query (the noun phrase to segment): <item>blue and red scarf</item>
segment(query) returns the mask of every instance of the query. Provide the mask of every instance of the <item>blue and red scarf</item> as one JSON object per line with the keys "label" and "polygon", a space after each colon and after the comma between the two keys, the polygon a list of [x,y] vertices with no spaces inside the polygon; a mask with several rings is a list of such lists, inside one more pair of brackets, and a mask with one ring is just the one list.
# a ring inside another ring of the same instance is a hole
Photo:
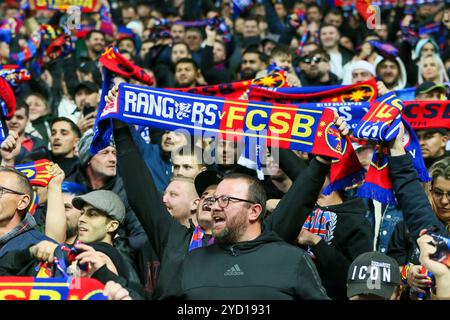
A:
{"label": "blue and red scarf", "polygon": [[[302,151],[338,159],[345,159],[342,167],[345,172],[344,180],[350,175],[356,176],[363,170],[356,157],[348,156],[347,153],[354,153],[352,146],[348,137],[342,138],[338,130],[333,124],[334,112],[330,109],[319,110],[315,108],[299,108],[295,106],[208,97],[121,83],[119,87],[119,92],[115,101],[107,106],[100,112],[95,125],[96,128],[90,151],[94,154],[109,145],[111,134],[111,119],[117,119],[124,122],[168,130],[184,129],[193,135],[216,135],[218,139],[222,139],[241,142],[244,137],[258,137],[266,140],[268,146]],[[337,185],[343,185],[336,181],[331,181]],[[351,163],[347,161],[356,161]]]}
{"label": "blue and red scarf", "polygon": [[167,89],[196,94],[219,97],[234,99],[238,99],[249,90],[252,85],[259,86],[263,86],[269,88],[282,88],[288,86],[284,71],[275,71],[267,75],[257,79],[214,85],[200,86],[188,88],[167,88]]}
{"label": "blue and red scarf", "polygon": [[401,100],[396,97],[395,93],[392,92],[380,97],[372,104],[370,109],[356,127],[353,134],[356,138],[374,141],[378,144],[375,151],[363,185],[358,190],[358,196],[374,199],[382,203],[395,204],[395,198],[389,173],[388,158],[388,151],[385,144],[396,138],[399,132],[400,123],[404,123],[405,131],[404,139],[403,143],[406,151],[412,155],[414,166],[418,173],[421,180],[425,182],[430,180],[421,152],[420,145],[416,136],[413,130],[406,120],[401,116],[404,106]]}
{"label": "blue and red scarf", "polygon": [[[205,233],[202,227],[198,226],[194,228],[194,231],[191,240],[188,250],[189,252],[195,249],[203,247],[203,238],[205,234]],[[212,237],[211,238],[206,245],[209,246],[213,244],[216,238]]]}
{"label": "blue and red scarf", "polygon": [[[124,77],[125,78],[130,78],[141,82],[148,85],[153,85],[154,79],[147,74],[142,68],[135,65],[120,54],[116,47],[107,48],[98,61],[103,65],[103,81],[100,102],[96,118],[96,125],[99,121],[99,117],[106,105],[105,98],[113,85],[113,79],[116,74]],[[105,121],[100,124],[101,128],[94,126],[94,135],[98,136],[97,130],[102,131],[105,136],[110,136],[106,139],[109,141],[112,134],[112,125],[111,121]],[[94,154],[101,150],[93,150],[91,146],[91,153]]]}
{"label": "blue and red scarf", "polygon": [[37,186],[46,187],[52,178],[54,177],[49,171],[51,164],[50,160],[46,159],[41,159],[39,160],[22,164],[16,165],[15,168],[26,176],[30,182],[32,186]]}
{"label": "blue and red scarf", "polygon": [[249,99],[256,101],[264,101],[282,103],[294,103],[317,102],[357,102],[374,101],[377,96],[377,88],[375,79],[350,85],[319,86],[305,87],[292,87],[290,88],[282,87],[274,89],[258,87],[254,84],[251,88],[249,94]]}

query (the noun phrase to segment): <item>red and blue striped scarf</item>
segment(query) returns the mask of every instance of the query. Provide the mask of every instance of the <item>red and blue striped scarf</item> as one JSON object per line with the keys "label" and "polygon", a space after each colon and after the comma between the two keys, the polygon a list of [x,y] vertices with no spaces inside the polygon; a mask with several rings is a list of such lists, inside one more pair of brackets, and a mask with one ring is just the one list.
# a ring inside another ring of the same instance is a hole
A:
{"label": "red and blue striped scarf", "polygon": [[[192,235],[191,242],[190,242],[188,250],[189,252],[195,249],[203,247],[203,238],[205,234],[205,233],[202,227],[198,226],[196,226]],[[216,238],[212,237],[211,237],[207,244],[207,246],[209,246],[213,244]]]}
{"label": "red and blue striped scarf", "polygon": [[421,180],[425,182],[430,180],[421,152],[419,141],[410,125],[401,115],[404,108],[403,102],[396,97],[395,93],[391,92],[377,99],[363,118],[358,124],[353,133],[356,138],[374,141],[378,143],[376,148],[368,171],[366,175],[364,184],[358,190],[358,196],[371,198],[383,203],[394,204],[395,200],[392,183],[389,173],[388,158],[388,150],[385,143],[386,143],[396,138],[399,132],[399,127],[402,122],[405,128],[405,133],[403,141],[405,151],[411,154],[413,158],[413,164],[418,173]]}

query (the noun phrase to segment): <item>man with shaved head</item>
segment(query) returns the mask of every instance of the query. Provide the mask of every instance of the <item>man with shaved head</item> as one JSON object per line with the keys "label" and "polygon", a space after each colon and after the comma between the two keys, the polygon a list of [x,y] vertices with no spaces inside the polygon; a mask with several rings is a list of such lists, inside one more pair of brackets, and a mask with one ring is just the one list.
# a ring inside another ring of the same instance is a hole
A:
{"label": "man with shaved head", "polygon": [[171,181],[165,191],[163,197],[163,202],[168,212],[183,225],[189,228],[190,224],[189,220],[195,219],[195,213],[197,208],[198,196],[195,190],[193,179],[180,176],[176,176],[171,179]]}

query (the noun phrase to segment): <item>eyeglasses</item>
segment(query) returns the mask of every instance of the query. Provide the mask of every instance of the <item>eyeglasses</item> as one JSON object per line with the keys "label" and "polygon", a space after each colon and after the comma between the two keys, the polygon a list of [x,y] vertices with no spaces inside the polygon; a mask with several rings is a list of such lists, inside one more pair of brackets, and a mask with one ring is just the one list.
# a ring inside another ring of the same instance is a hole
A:
{"label": "eyeglasses", "polygon": [[208,206],[213,206],[216,201],[218,202],[219,207],[223,209],[227,207],[229,204],[230,200],[235,201],[240,201],[249,203],[253,204],[257,204],[256,203],[248,200],[229,196],[221,196],[217,197],[209,197],[205,199],[205,203],[206,202]]}
{"label": "eyeglasses", "polygon": [[25,195],[25,193],[20,192],[7,188],[3,186],[0,186],[0,198],[2,197],[4,193],[10,193],[18,195]]}
{"label": "eyeglasses", "polygon": [[450,191],[446,192],[440,191],[442,190],[437,190],[433,188],[432,191],[431,189],[433,195],[440,201],[442,201],[444,196],[446,196],[448,202],[449,201],[450,203]]}
{"label": "eyeglasses", "polygon": [[328,60],[322,57],[318,56],[313,56],[315,57],[303,57],[301,61],[307,64],[311,64],[311,62],[319,63],[323,61],[323,62],[327,62]]}

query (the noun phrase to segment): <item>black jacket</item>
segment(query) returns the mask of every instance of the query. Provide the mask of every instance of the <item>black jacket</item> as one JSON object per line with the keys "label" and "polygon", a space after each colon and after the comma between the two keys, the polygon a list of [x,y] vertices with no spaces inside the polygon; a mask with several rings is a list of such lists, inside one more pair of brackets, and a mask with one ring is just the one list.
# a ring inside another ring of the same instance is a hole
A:
{"label": "black jacket", "polygon": [[340,84],[341,82],[335,74],[330,71],[329,73],[328,71],[329,76],[329,80],[327,81],[320,81],[320,79],[312,79],[307,76],[304,72],[300,72],[298,75],[301,82],[302,86],[316,86],[333,85]]}
{"label": "black jacket", "polygon": [[206,81],[210,85],[217,84],[228,83],[233,81],[233,76],[227,66],[227,63],[225,62],[218,64],[214,63],[213,51],[213,47],[206,45],[202,51],[202,58],[200,64],[201,71]]}
{"label": "black jacket", "polygon": [[410,154],[406,154],[401,156],[389,157],[390,173],[393,183],[396,198],[403,213],[405,222],[413,240],[418,239],[421,229],[435,229],[438,234],[448,237],[449,233],[444,224],[438,219],[431,206],[423,188],[417,173],[412,163],[412,158]]}
{"label": "black jacket", "polygon": [[306,252],[286,243],[273,232],[267,231],[254,240],[239,243],[229,246],[215,244],[211,246],[191,251],[185,258],[183,265],[181,298],[189,300],[195,299],[233,300],[247,299],[260,300],[328,299],[314,265]]}
{"label": "black jacket", "polygon": [[[134,144],[128,128],[114,129],[114,137],[118,153],[119,170],[123,180],[130,204],[140,221],[161,264],[157,285],[153,298],[158,299],[176,296],[180,292],[182,263],[188,251],[194,229],[183,226],[168,213],[162,202],[151,175],[137,148]],[[287,242],[294,242],[305,219],[305,213],[310,212],[313,208],[329,167],[313,160],[311,165],[304,173],[301,179],[297,180],[265,223],[267,228],[276,232]],[[302,181],[310,181],[306,189]],[[210,237],[203,237],[204,245]]]}
{"label": "black jacket", "polygon": [[[327,236],[328,242],[323,240],[316,245],[310,248],[315,257],[314,261],[325,288],[329,296],[334,299],[347,299],[346,290],[346,281],[348,268],[353,260],[362,253],[373,250],[373,232],[365,216],[366,207],[361,197],[338,205],[323,207],[318,207],[324,211],[330,211],[336,215],[329,215],[334,217],[325,222],[323,227],[327,229]],[[280,166],[290,179],[294,179],[307,169],[306,161],[299,158],[291,150],[279,150],[279,154]],[[291,188],[292,190],[297,183],[303,187],[297,192],[305,192],[310,184],[315,179],[322,179],[318,171],[313,177],[303,176],[298,177]],[[297,215],[303,225],[307,218],[308,212],[300,212]],[[315,203],[318,193],[314,196],[311,192],[309,196]],[[310,166],[318,161],[312,160]],[[328,170],[321,173],[326,174]]]}
{"label": "black jacket", "polygon": [[361,254],[373,250],[373,231],[368,221],[365,217],[366,210],[363,199],[357,198],[338,205],[324,207],[320,207],[321,210],[335,213],[334,217],[327,227],[327,237],[328,241],[322,240],[315,246],[310,247],[312,252],[316,258],[314,261],[325,288],[329,296],[334,299],[347,299],[346,291],[346,282],[348,269],[353,260]]}
{"label": "black jacket", "polygon": [[416,265],[420,264],[419,257],[420,253],[416,242],[412,238],[407,228],[405,221],[401,221],[396,225],[390,241],[388,249],[386,254],[396,260],[399,266],[403,266],[410,262]]}

